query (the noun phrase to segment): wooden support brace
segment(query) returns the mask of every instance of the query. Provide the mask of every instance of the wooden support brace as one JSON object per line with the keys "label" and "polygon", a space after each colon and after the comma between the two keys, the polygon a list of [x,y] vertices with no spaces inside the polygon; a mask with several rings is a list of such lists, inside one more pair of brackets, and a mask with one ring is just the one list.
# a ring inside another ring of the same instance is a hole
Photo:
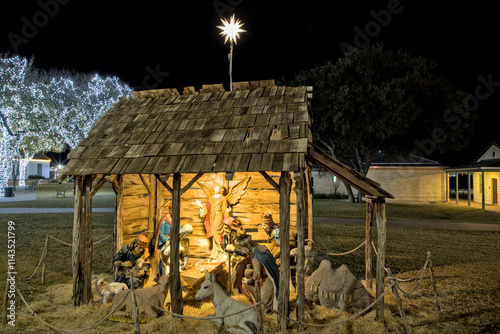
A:
{"label": "wooden support brace", "polygon": [[173,192],[173,188],[169,185],[168,185],[167,181],[170,175],[171,174],[166,174],[163,179],[160,174],[155,174],[155,176],[160,183],[171,193]]}
{"label": "wooden support brace", "polygon": [[143,174],[139,174],[139,176],[148,193],[150,193],[151,195],[152,191],[150,182],[146,181],[146,180]]}
{"label": "wooden support brace", "polygon": [[93,198],[94,196],[104,184],[107,180],[104,177],[99,180],[99,181],[92,189],[91,194],[90,192],[90,197]]}
{"label": "wooden support brace", "polygon": [[181,195],[191,188],[192,185],[205,174],[201,172],[199,173],[182,188],[180,192]]}
{"label": "wooden support brace", "polygon": [[263,172],[261,171],[260,173],[273,188],[279,192],[280,190],[280,186],[265,172]]}

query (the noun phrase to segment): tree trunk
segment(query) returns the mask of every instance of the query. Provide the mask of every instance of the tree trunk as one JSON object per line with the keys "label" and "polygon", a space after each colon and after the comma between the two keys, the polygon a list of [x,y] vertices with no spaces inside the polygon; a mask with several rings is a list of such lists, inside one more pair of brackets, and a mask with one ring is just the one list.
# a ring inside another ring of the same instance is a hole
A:
{"label": "tree trunk", "polygon": [[343,182],[346,189],[347,194],[349,202],[351,203],[355,203],[356,199],[353,194],[353,192],[351,186],[344,182]]}
{"label": "tree trunk", "polygon": [[13,181],[13,190],[16,190],[16,183],[18,175],[18,166],[19,162],[17,162],[13,161],[12,176],[11,174]]}

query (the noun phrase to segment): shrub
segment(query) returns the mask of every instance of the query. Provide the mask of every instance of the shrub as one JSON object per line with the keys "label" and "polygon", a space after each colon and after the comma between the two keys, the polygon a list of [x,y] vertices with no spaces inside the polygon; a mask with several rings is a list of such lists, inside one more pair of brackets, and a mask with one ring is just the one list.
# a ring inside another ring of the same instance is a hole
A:
{"label": "shrub", "polygon": [[28,179],[45,179],[45,177],[40,175],[30,175],[29,174]]}

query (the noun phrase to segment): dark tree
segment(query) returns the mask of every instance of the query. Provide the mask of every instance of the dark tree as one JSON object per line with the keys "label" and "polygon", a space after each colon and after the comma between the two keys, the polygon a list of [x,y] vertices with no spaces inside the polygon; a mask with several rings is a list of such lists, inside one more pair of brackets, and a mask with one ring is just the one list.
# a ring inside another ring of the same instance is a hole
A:
{"label": "dark tree", "polygon": [[[413,154],[430,157],[451,150],[460,150],[466,146],[472,126],[470,121],[457,122],[457,118],[468,120],[470,116],[465,105],[468,96],[438,74],[435,64],[421,56],[416,57],[407,52],[384,50],[381,45],[360,49],[352,49],[335,63],[330,62],[297,74],[292,84],[314,86],[313,97],[314,139],[336,158],[349,165],[366,176],[373,156],[380,149],[390,156]],[[348,187],[348,194],[353,202],[352,190]]]}

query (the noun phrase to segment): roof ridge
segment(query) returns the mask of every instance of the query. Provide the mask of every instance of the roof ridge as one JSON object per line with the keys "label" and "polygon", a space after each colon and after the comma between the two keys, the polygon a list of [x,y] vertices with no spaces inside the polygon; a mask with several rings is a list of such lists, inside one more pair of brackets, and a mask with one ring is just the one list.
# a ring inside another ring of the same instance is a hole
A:
{"label": "roof ridge", "polygon": [[[135,99],[141,99],[165,97],[170,97],[176,95],[195,95],[207,93],[212,93],[227,92],[222,83],[216,84],[205,84],[197,91],[194,86],[189,86],[183,87],[182,94],[175,88],[153,89],[149,90],[133,91],[131,96]],[[247,81],[233,82],[233,91],[243,91],[247,90],[252,91],[262,89],[268,87],[274,87],[276,84],[274,79],[268,79],[270,80]]]}

